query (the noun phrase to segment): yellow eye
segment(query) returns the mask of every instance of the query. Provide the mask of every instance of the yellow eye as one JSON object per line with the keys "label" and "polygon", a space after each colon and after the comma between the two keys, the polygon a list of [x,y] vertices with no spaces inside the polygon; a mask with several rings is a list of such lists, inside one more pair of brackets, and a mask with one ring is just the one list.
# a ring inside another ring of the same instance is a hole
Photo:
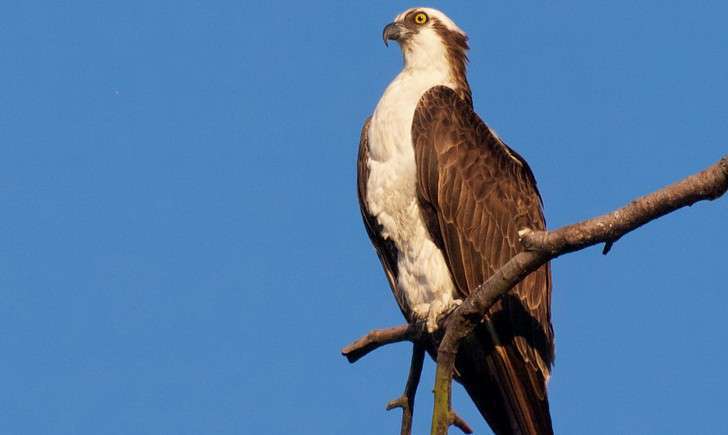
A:
{"label": "yellow eye", "polygon": [[414,18],[415,23],[421,25],[425,24],[428,20],[428,17],[425,13],[421,12],[419,13],[417,13]]}

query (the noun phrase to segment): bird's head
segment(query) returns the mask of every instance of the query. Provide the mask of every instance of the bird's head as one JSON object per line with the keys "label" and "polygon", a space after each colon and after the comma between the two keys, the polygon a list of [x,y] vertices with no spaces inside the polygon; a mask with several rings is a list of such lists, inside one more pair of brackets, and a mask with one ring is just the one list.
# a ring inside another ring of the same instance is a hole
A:
{"label": "bird's head", "polygon": [[465,100],[472,104],[471,91],[466,77],[468,42],[467,36],[453,21],[440,11],[430,8],[419,7],[406,10],[395,18],[393,22],[385,26],[382,34],[386,46],[389,41],[397,41],[403,53],[405,68],[411,71],[421,71],[430,76],[442,77],[452,84],[452,88]]}
{"label": "bird's head", "polygon": [[393,22],[385,26],[382,34],[386,46],[389,41],[395,41],[399,43],[404,56],[406,68],[425,68],[452,67],[454,63],[459,63],[464,67],[467,62],[468,39],[466,34],[449,18],[443,12],[430,8],[419,7],[406,10],[395,18]]}

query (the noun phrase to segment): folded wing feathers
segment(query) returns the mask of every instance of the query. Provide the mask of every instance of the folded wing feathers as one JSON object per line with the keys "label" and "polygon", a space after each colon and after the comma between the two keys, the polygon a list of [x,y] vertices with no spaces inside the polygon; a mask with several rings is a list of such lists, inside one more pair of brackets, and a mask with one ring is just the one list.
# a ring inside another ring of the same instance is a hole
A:
{"label": "folded wing feathers", "polygon": [[[413,124],[413,136],[420,188],[419,198],[428,205],[421,208],[437,215],[431,217],[438,225],[447,261],[459,292],[463,298],[521,249],[516,232],[523,227],[545,229],[540,200],[533,176],[524,160],[499,140],[472,110],[471,106],[448,88],[436,87],[427,92],[418,105]],[[550,273],[547,265],[529,276],[493,306],[484,320],[490,336],[479,335],[483,348],[477,350],[471,341],[468,346],[472,358],[478,358],[489,380],[467,379],[468,373],[481,373],[463,366],[463,382],[481,411],[498,433],[552,433],[545,385],[553,359],[553,333],[550,322]],[[479,382],[499,390],[508,406],[504,412],[496,401],[480,396],[487,393],[471,382]],[[510,420],[511,432],[504,431],[502,423]]]}

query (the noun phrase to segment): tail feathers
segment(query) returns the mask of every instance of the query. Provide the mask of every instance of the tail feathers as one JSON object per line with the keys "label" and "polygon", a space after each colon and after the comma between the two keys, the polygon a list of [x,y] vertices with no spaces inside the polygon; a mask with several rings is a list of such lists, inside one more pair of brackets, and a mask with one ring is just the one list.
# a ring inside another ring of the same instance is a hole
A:
{"label": "tail feathers", "polygon": [[481,324],[474,333],[462,341],[456,362],[457,378],[463,385],[483,416],[497,435],[552,435],[553,431],[546,391],[546,381],[540,371],[534,371],[529,362],[525,361],[514,346],[494,346],[485,325]]}

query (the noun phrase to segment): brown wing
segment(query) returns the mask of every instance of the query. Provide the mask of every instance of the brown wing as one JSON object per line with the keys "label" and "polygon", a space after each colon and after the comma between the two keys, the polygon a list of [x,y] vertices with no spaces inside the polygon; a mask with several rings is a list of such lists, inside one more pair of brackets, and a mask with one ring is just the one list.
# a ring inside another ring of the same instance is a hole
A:
{"label": "brown wing", "polygon": [[386,276],[396,300],[401,308],[404,316],[409,321],[413,320],[408,315],[409,310],[405,310],[406,304],[406,300],[396,286],[398,271],[397,264],[398,252],[393,241],[382,236],[382,227],[375,218],[369,211],[366,199],[367,185],[369,174],[369,170],[367,162],[368,158],[368,130],[371,117],[368,117],[365,122],[361,132],[358,154],[357,169],[357,178],[358,196],[360,209],[366,230],[385,271]]}
{"label": "brown wing", "polygon": [[[434,87],[423,96],[415,113],[412,129],[418,175],[417,188],[424,219],[433,238],[444,251],[454,282],[461,297],[465,297],[513,256],[522,250],[517,233],[522,228],[545,229],[540,198],[533,175],[524,160],[500,141],[474,112],[471,106],[447,87]],[[551,433],[551,426],[545,385],[554,356],[550,309],[551,277],[547,265],[531,274],[489,310],[482,324],[461,348],[458,370],[461,380],[481,411],[498,433]]]}

